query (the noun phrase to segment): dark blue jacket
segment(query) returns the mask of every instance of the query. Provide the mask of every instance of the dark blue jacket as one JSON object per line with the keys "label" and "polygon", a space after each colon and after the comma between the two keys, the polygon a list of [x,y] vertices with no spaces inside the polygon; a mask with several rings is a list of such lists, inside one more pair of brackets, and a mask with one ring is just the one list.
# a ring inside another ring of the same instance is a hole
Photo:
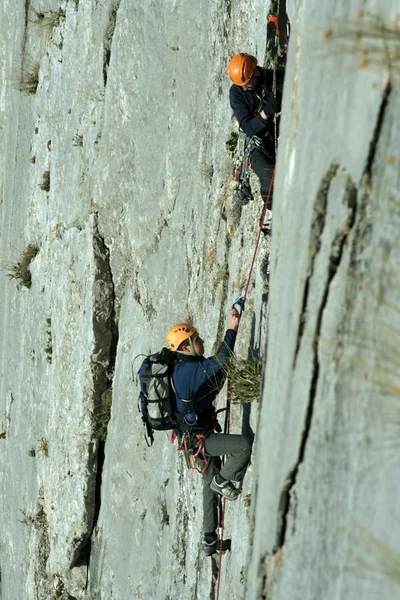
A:
{"label": "dark blue jacket", "polygon": [[237,335],[234,330],[228,329],[216,356],[208,358],[186,355],[179,355],[179,359],[174,368],[173,377],[173,382],[176,393],[176,400],[178,413],[182,414],[186,413],[185,420],[180,427],[181,430],[190,429],[201,432],[208,431],[215,421],[215,411],[213,402],[224,385],[226,375],[223,368],[232,354]]}
{"label": "dark blue jacket", "polygon": [[[273,119],[269,119],[268,122],[264,121],[260,115],[264,101],[273,90],[273,70],[258,67],[260,74],[259,83],[255,89],[246,91],[240,86],[233,84],[230,89],[230,103],[232,109],[241,129],[249,136],[255,135],[262,137],[269,134],[273,129]],[[279,103],[279,113],[282,99],[284,75],[284,71],[277,69],[276,76],[276,97]]]}

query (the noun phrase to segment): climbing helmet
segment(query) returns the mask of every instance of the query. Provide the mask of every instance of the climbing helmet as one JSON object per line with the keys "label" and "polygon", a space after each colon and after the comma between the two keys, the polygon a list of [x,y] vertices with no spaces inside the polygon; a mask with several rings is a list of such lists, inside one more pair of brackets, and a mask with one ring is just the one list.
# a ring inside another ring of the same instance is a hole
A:
{"label": "climbing helmet", "polygon": [[196,328],[189,324],[182,323],[176,325],[169,330],[166,335],[166,340],[169,347],[172,351],[177,351],[181,343],[190,338],[193,334],[197,333]]}
{"label": "climbing helmet", "polygon": [[239,53],[234,55],[230,61],[228,67],[228,73],[232,81],[237,85],[241,86],[245,85],[249,82],[253,75],[255,69],[257,65],[257,59],[253,56],[246,53]]}

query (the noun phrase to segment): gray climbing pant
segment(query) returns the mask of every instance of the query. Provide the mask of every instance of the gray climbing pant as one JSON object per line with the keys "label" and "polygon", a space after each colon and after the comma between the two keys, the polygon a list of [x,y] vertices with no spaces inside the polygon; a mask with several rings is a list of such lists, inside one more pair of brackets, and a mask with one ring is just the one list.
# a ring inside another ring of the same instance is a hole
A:
{"label": "gray climbing pant", "polygon": [[[273,161],[265,156],[261,151],[256,150],[252,153],[251,160],[252,169],[259,179],[260,183],[260,191],[263,201],[265,201],[268,195],[269,190],[275,166]],[[272,192],[268,204],[268,209],[272,209]]]}
{"label": "gray climbing pant", "polygon": [[[226,479],[240,483],[243,481],[247,467],[250,461],[252,448],[253,438],[239,435],[212,433],[205,441],[205,449],[207,457],[209,457],[209,466],[203,475],[203,527],[204,533],[210,533],[216,530],[218,526],[218,501],[217,494],[209,488],[213,478],[218,472]],[[230,455],[221,469],[221,456],[226,454]],[[200,470],[204,467],[204,461],[198,460]]]}

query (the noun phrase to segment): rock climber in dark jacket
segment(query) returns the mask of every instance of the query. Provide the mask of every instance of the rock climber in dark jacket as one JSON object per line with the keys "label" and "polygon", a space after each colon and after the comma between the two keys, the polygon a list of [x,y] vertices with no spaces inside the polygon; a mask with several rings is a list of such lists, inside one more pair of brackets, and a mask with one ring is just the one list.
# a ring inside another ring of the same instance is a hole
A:
{"label": "rock climber in dark jacket", "polygon": [[[195,328],[188,324],[179,324],[171,328],[166,335],[168,346],[177,353],[179,358],[174,368],[173,379],[178,412],[184,416],[180,426],[181,433],[188,431],[193,445],[198,443],[196,435],[204,435],[204,450],[208,463],[208,467],[203,474],[203,521],[204,537],[203,546],[206,554],[210,556],[218,550],[219,543],[216,531],[218,524],[218,494],[230,500],[235,500],[239,495],[247,467],[250,461],[253,439],[245,436],[219,433],[221,429],[217,423],[214,401],[225,382],[225,366],[233,351],[240,319],[237,309],[231,309],[229,316],[229,326],[222,343],[216,355],[210,358],[204,358],[204,342]],[[221,469],[221,457],[226,454],[230,455]],[[203,460],[198,460],[202,469],[206,464]]]}
{"label": "rock climber in dark jacket", "polygon": [[[238,53],[229,61],[228,72],[233,84],[230,89],[230,104],[240,127],[247,136],[257,136],[260,146],[253,151],[251,157],[251,167],[260,180],[261,194],[264,200],[267,197],[275,165],[275,144],[274,115],[279,115],[281,110],[284,76],[283,70],[276,70],[276,90],[274,95],[273,82],[273,70],[258,66],[256,57],[245,53]],[[268,208],[272,208],[272,202],[270,201]]]}

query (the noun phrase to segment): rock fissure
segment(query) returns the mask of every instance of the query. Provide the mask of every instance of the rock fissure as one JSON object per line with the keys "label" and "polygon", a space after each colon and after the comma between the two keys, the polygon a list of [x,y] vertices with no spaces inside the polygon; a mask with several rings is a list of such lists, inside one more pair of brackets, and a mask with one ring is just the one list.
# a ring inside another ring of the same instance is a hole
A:
{"label": "rock fissure", "polygon": [[331,244],[331,253],[328,265],[328,271],[324,290],[318,310],[313,341],[313,357],[312,361],[313,367],[310,385],[308,402],[297,462],[287,477],[281,494],[278,518],[278,527],[274,553],[284,546],[289,513],[291,506],[293,492],[300,467],[304,460],[306,448],[311,428],[320,367],[319,360],[319,344],[323,315],[328,302],[330,287],[342,259],[345,244],[355,223],[357,200],[357,189],[349,176],[343,200],[347,204],[348,212],[346,225],[336,235]]}
{"label": "rock fissure", "polygon": [[[101,432],[106,431],[110,406],[106,415],[103,403],[104,394],[110,390],[115,366],[118,341],[118,328],[115,311],[115,292],[110,261],[110,253],[99,230],[96,216],[93,237],[93,248],[95,265],[94,292],[93,327],[95,342],[92,359],[93,392],[94,398],[94,421],[95,436],[99,437]],[[70,568],[84,565],[89,569],[91,554],[91,543],[93,532],[97,523],[101,505],[101,493],[102,477],[105,454],[104,455],[105,439],[98,440],[90,460],[89,471],[93,473],[92,481],[88,482],[88,494],[86,499],[87,513],[92,516],[90,532],[80,541]]]}
{"label": "rock fissure", "polygon": [[381,103],[372,139],[371,141],[368,155],[365,169],[365,173],[367,177],[368,182],[370,182],[372,177],[372,167],[376,153],[377,148],[382,126],[392,87],[389,79],[383,92],[383,94]]}
{"label": "rock fissure", "polygon": [[34,578],[37,591],[38,591],[37,600],[47,600],[48,596],[47,594],[51,593],[51,585],[47,570],[47,564],[50,553],[50,545],[47,515],[45,508],[44,489],[40,487],[37,500],[36,509],[36,513],[32,521],[36,539],[36,563],[34,569]]}
{"label": "rock fissure", "polygon": [[328,195],[331,183],[337,172],[338,168],[338,163],[332,163],[322,180],[318,191],[312,217],[312,222],[309,240],[309,246],[313,251],[310,255],[308,270],[308,274],[305,283],[302,303],[302,307],[300,313],[296,349],[294,354],[293,367],[295,366],[303,334],[306,317],[306,311],[308,303],[310,281],[313,275],[315,261],[320,249],[321,238],[325,224],[326,210],[328,199]]}
{"label": "rock fissure", "polygon": [[[219,315],[219,319],[217,329],[216,340],[216,344],[214,345],[213,352],[217,350],[218,345],[222,342],[224,336],[226,315],[224,310],[220,310]],[[226,306],[227,299],[228,295],[229,283],[229,277],[222,277],[221,304],[221,309]],[[229,255],[231,244],[231,240],[229,236],[226,236],[225,241],[225,248],[224,265],[225,273],[228,274],[229,262]]]}
{"label": "rock fissure", "polygon": [[111,7],[109,15],[109,19],[107,27],[105,32],[104,43],[103,66],[103,72],[104,88],[107,84],[108,72],[111,56],[112,42],[115,30],[117,18],[117,14],[120,6],[121,0],[117,0]]}

